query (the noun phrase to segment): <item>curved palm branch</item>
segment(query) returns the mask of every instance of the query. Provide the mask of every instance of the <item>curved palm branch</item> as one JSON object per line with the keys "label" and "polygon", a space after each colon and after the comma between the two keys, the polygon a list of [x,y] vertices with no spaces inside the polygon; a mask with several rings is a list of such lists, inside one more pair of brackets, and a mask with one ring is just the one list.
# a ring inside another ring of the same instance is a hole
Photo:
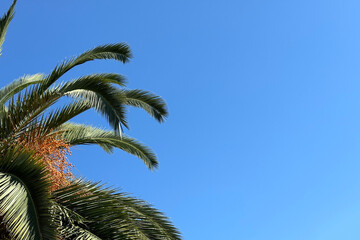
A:
{"label": "curved palm branch", "polygon": [[125,109],[124,105],[128,105],[142,108],[161,123],[167,115],[166,104],[160,97],[146,91],[138,90],[123,90],[115,87],[111,84],[115,82],[119,85],[124,85],[123,76],[114,74],[93,74],[69,82],[63,85],[48,90],[43,93],[39,92],[39,87],[34,87],[12,98],[8,104],[9,114],[7,115],[12,116],[11,122],[16,130],[25,126],[42,114],[52,105],[58,101],[61,97],[68,96],[82,102],[88,106],[88,108],[93,108],[106,117],[111,126],[117,131],[121,128],[120,123],[127,128]]}
{"label": "curved palm branch", "polygon": [[127,239],[162,240],[175,240],[182,239],[178,231],[163,214],[144,201],[129,196],[123,193],[119,193],[113,189],[104,188],[98,184],[81,181],[76,181],[69,186],[54,192],[53,198],[61,212],[63,231],[66,235],[66,239]]}
{"label": "curved palm branch", "polygon": [[27,87],[33,84],[37,84],[42,82],[44,75],[42,74],[35,74],[33,75],[26,75],[14,81],[8,85],[0,89],[0,105],[5,105],[5,103],[15,95]]}
{"label": "curved palm branch", "polygon": [[111,153],[113,150],[113,148],[117,148],[136,156],[142,160],[149,169],[153,169],[158,166],[158,162],[155,154],[152,150],[140,143],[134,139],[126,136],[119,136],[110,131],[79,124],[67,123],[61,126],[56,132],[61,132],[61,137],[67,142],[71,145],[81,145],[96,144],[103,148],[106,152]]}
{"label": "curved palm branch", "polygon": [[[161,98],[149,92],[140,90],[125,90],[116,88],[113,84],[124,86],[125,82],[123,76],[116,74],[92,74],[66,83],[47,90],[43,93],[39,92],[40,85],[45,81],[39,77],[34,80],[29,80],[22,85],[16,84],[9,85],[6,89],[13,89],[12,93],[17,93],[19,89],[24,87],[25,84],[37,83],[39,85],[28,88],[12,97],[8,103],[6,112],[0,115],[0,127],[1,131],[0,135],[9,142],[15,137],[20,135],[32,125],[41,122],[45,129],[54,129],[59,127],[67,121],[91,108],[95,109],[100,113],[106,116],[107,120],[115,130],[115,132],[119,132],[121,124],[127,127],[125,111],[125,105],[140,107],[147,111],[147,112],[161,123],[167,115],[166,104]],[[46,115],[45,112],[61,98],[66,96],[72,97],[75,101]],[[10,93],[4,96],[4,99],[9,97]],[[136,154],[136,151],[131,152]]]}
{"label": "curved palm branch", "polygon": [[166,104],[162,98],[147,91],[136,89],[134,90],[123,90],[122,89],[121,94],[124,99],[124,103],[127,105],[144,109],[149,114],[159,122],[163,122],[167,116],[168,114],[167,107],[166,109]]}
{"label": "curved palm branch", "polygon": [[27,240],[34,239],[55,239],[56,233],[56,227],[53,222],[51,214],[51,209],[52,205],[50,200],[49,183],[43,166],[35,159],[33,159],[31,153],[19,151],[19,147],[7,151],[0,161],[0,211],[11,239]]}
{"label": "curved palm branch", "polygon": [[[117,93],[119,90],[111,85],[110,81],[115,82],[118,84],[125,84],[119,80],[123,79],[120,75],[110,74],[93,74],[95,75],[86,76],[48,90],[43,93],[39,90],[41,85],[26,89],[25,92],[20,93],[16,96],[13,96],[8,103],[8,115],[12,117],[12,123],[15,128],[20,128],[28,124],[42,114],[52,105],[58,101],[61,97],[68,96],[73,97],[79,100],[86,101],[90,108],[94,108],[107,117],[109,121],[109,123],[115,127],[120,121],[126,125],[126,122],[123,109],[122,104],[117,97]],[[85,91],[97,96],[91,98],[79,97],[80,92],[82,92]],[[14,118],[16,113],[16,120]]]}
{"label": "curved palm branch", "polygon": [[65,84],[65,85],[58,90],[65,95],[69,96],[84,102],[101,114],[105,116],[107,120],[116,132],[120,131],[120,124],[126,127],[128,127],[126,120],[125,110],[123,101],[118,96],[120,90],[107,81],[107,79],[100,78],[99,75],[94,76],[90,75],[77,79]]}
{"label": "curved palm branch", "polygon": [[110,44],[98,46],[94,48],[83,53],[77,57],[71,59],[62,63],[55,68],[52,73],[47,76],[44,82],[41,86],[40,90],[44,91],[48,88],[63,75],[70,70],[76,66],[80,65],[86,62],[98,59],[110,59],[119,61],[126,64],[132,56],[131,51],[129,47],[126,43],[117,43],[115,44]]}
{"label": "curved palm branch", "polygon": [[9,25],[12,19],[13,19],[15,6],[17,1],[15,0],[14,0],[12,4],[7,12],[0,20],[0,56],[2,53],[2,46],[5,40],[5,36]]}
{"label": "curved palm branch", "polygon": [[[100,139],[91,142],[94,138],[90,139],[87,135],[87,144],[93,143],[98,144],[102,141],[100,145],[106,150],[110,150],[110,146],[119,148],[137,156],[143,160],[149,168],[153,168],[157,166],[157,161],[155,155],[148,149],[133,139],[119,135],[120,125],[127,126],[125,111],[125,105],[133,106],[142,108],[161,123],[167,115],[166,104],[160,97],[146,91],[138,90],[125,90],[116,88],[113,84],[122,86],[125,84],[124,79],[121,75],[115,74],[91,74],[49,89],[42,93],[38,91],[40,86],[32,86],[12,97],[8,103],[7,107],[7,111],[0,115],[0,121],[1,137],[8,143],[12,141],[34,125],[41,125],[44,130],[44,135],[53,129],[61,128],[61,125],[89,109],[93,108],[104,115],[115,130],[116,134],[107,133],[106,140],[104,134],[96,136]],[[61,98],[66,96],[74,98],[74,101],[56,110],[46,114],[46,111]],[[13,94],[18,90],[17,84],[8,85],[7,89],[14,89]],[[39,79],[35,81],[27,81],[42,84],[43,79]],[[83,131],[81,128],[76,134]],[[77,131],[73,127],[71,131]]]}
{"label": "curved palm branch", "polygon": [[[81,82],[84,83],[87,79],[91,83],[83,85],[83,87],[94,87],[92,83],[97,82],[103,86],[109,86],[110,83],[115,83],[119,85],[124,85],[124,79],[122,76],[113,74],[94,74],[91,79],[83,77],[80,81],[73,81],[72,83],[66,84],[63,88],[59,87],[48,90],[49,87],[64,74],[72,68],[85,62],[97,59],[112,59],[120,61],[124,63],[128,62],[131,55],[130,48],[124,43],[120,43],[116,44],[110,44],[96,47],[84,53],[77,57],[64,62],[55,68],[48,76],[41,80],[37,86],[30,89],[23,94],[19,94],[17,98],[13,98],[8,105],[13,104],[12,108],[14,111],[9,113],[10,116],[14,117],[14,113],[22,113],[17,118],[18,121],[13,121],[17,119],[11,119],[12,129],[20,127],[20,129],[28,124],[63,96],[67,94],[66,89],[68,92],[76,90],[76,86],[81,88]],[[126,119],[121,119],[122,116],[117,116],[115,123],[110,122],[116,129],[119,124],[114,124],[119,122],[126,123]],[[97,93],[102,95],[103,99],[109,96],[98,91]],[[98,90],[108,90],[111,86],[107,88],[102,87]],[[6,109],[4,105],[1,105],[2,109]],[[111,112],[105,112],[107,113],[111,116]],[[5,124],[7,128],[9,124]],[[13,94],[18,93],[14,91]],[[114,118],[109,117],[110,120]]]}

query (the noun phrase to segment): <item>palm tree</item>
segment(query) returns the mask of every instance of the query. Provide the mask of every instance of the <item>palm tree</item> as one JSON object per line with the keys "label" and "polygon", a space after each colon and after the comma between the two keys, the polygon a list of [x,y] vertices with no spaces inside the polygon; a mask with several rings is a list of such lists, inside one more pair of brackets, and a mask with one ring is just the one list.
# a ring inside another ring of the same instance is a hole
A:
{"label": "palm tree", "polygon": [[[4,239],[155,239],[180,239],[180,234],[164,215],[147,203],[112,189],[107,188],[103,185],[73,178],[69,174],[71,166],[64,157],[71,146],[83,144],[97,144],[110,154],[115,147],[139,157],[150,170],[158,167],[158,161],[152,150],[131,137],[124,135],[123,128],[129,127],[126,118],[126,107],[131,106],[143,109],[159,122],[163,122],[168,114],[165,102],[158,96],[146,91],[137,89],[131,90],[125,89],[126,81],[122,75],[111,73],[91,74],[61,83],[57,81],[71,69],[86,62],[99,59],[111,59],[126,63],[131,57],[131,50],[126,43],[119,43],[99,46],[61,63],[48,75],[37,74],[19,78],[0,90],[0,236]],[[113,130],[106,130],[69,122],[72,118],[92,108],[104,116]],[[0,51],[4,41],[6,32],[10,22],[13,17],[16,0],[14,0],[8,11],[0,20]],[[55,103],[63,104],[62,98],[69,98],[70,102],[58,108],[53,107]]]}

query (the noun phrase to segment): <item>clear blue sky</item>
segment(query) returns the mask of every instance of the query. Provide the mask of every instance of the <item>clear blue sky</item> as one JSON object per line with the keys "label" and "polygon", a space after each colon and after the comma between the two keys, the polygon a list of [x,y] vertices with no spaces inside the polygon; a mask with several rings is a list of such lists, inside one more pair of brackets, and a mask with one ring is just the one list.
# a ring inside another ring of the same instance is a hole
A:
{"label": "clear blue sky", "polygon": [[[80,67],[65,76],[64,80],[87,73],[102,72],[120,72],[129,78],[129,87],[151,90],[166,99],[171,114],[165,124],[159,125],[141,111],[132,109],[130,115],[131,130],[126,132],[152,147],[157,152],[160,162],[160,169],[150,173],[139,160],[119,151],[109,156],[96,147],[77,147],[70,158],[76,164],[79,174],[93,180],[102,180],[148,201],[167,214],[181,231],[186,240],[212,239],[239,240],[354,240],[360,237],[360,2],[343,0],[251,1],[226,0],[180,1],[97,1],[93,0],[61,1],[19,0],[15,18],[9,30],[1,59],[1,86],[26,73],[49,72],[61,60],[100,44],[124,41],[130,44],[135,57],[131,63],[126,65],[110,61],[97,61]],[[98,126],[108,127],[102,119],[91,112],[77,119]],[[10,5],[10,0],[0,2],[2,12]]]}

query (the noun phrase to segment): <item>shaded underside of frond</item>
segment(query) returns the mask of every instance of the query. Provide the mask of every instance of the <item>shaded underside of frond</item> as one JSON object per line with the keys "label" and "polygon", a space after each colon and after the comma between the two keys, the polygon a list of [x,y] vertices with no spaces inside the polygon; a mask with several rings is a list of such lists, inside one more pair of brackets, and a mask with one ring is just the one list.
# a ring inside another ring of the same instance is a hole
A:
{"label": "shaded underside of frond", "polygon": [[[83,239],[77,237],[81,234],[87,237],[84,239],[120,239],[169,240],[175,240],[182,239],[178,231],[163,214],[144,201],[133,198],[123,193],[119,193],[113,189],[104,188],[97,184],[81,181],[77,181],[68,186],[53,193],[53,199],[58,205],[62,212],[62,221],[65,222],[64,229],[68,229],[66,234],[73,234],[69,239]],[[78,230],[83,228],[83,232]]]}
{"label": "shaded underside of frond", "polygon": [[168,113],[165,101],[160,97],[150,92],[138,89],[133,89],[135,90],[123,90],[121,91],[121,95],[123,96],[125,104],[135,107],[144,109],[148,114],[154,118],[159,122],[163,122],[168,115]]}
{"label": "shaded underside of frond", "polygon": [[59,91],[62,92],[68,96],[75,98],[78,101],[82,101],[95,110],[106,117],[107,121],[116,132],[120,131],[120,124],[127,127],[126,117],[126,113],[124,105],[124,101],[119,96],[119,89],[114,86],[110,83],[100,78],[95,78],[83,77],[65,84]]}
{"label": "shaded underside of frond", "polygon": [[24,152],[17,148],[14,149],[7,149],[7,152],[1,156],[0,167],[0,213],[8,231],[12,239],[20,240],[41,239],[55,239],[56,235],[56,228],[53,222],[51,212],[51,206],[49,188],[50,185],[44,168],[37,160],[32,158],[32,153]]}
{"label": "shaded underside of frond", "polygon": [[96,144],[103,148],[107,152],[112,152],[114,148],[117,148],[136,156],[142,160],[143,160],[147,167],[151,169],[158,167],[158,162],[155,153],[151,149],[139,142],[132,138],[128,137],[124,135],[120,136],[111,131],[104,130],[102,129],[80,124],[66,123],[61,126],[57,131],[61,133],[61,137],[71,145],[79,145]]}

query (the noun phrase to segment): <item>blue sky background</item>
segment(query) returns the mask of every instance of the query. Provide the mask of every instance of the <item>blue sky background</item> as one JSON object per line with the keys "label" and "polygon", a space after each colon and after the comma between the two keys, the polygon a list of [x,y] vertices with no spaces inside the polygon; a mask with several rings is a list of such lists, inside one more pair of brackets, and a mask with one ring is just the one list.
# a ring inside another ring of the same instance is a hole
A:
{"label": "blue sky background", "polygon": [[[360,237],[360,2],[343,0],[254,1],[218,0],[189,1],[97,1],[93,0],[61,1],[20,0],[4,46],[4,53],[1,59],[1,86],[22,75],[40,72],[47,73],[60,61],[100,44],[126,41],[131,47],[135,57],[131,63],[126,65],[111,61],[96,61],[77,68],[63,77],[64,81],[84,74],[98,72],[117,72],[127,75],[130,87],[151,90],[166,99],[171,114],[166,122],[160,125],[140,110],[131,109],[129,117],[131,128],[127,133],[152,147],[157,152],[160,162],[160,169],[150,173],[138,159],[118,151],[109,156],[98,147],[77,147],[70,158],[76,165],[78,174],[95,181],[101,180],[148,201],[167,214],[180,230],[186,240],[210,239],[283,240],[352,240]],[[108,127],[101,117],[89,112],[76,120],[99,126]],[[11,1],[0,1],[0,9],[6,10]]]}

